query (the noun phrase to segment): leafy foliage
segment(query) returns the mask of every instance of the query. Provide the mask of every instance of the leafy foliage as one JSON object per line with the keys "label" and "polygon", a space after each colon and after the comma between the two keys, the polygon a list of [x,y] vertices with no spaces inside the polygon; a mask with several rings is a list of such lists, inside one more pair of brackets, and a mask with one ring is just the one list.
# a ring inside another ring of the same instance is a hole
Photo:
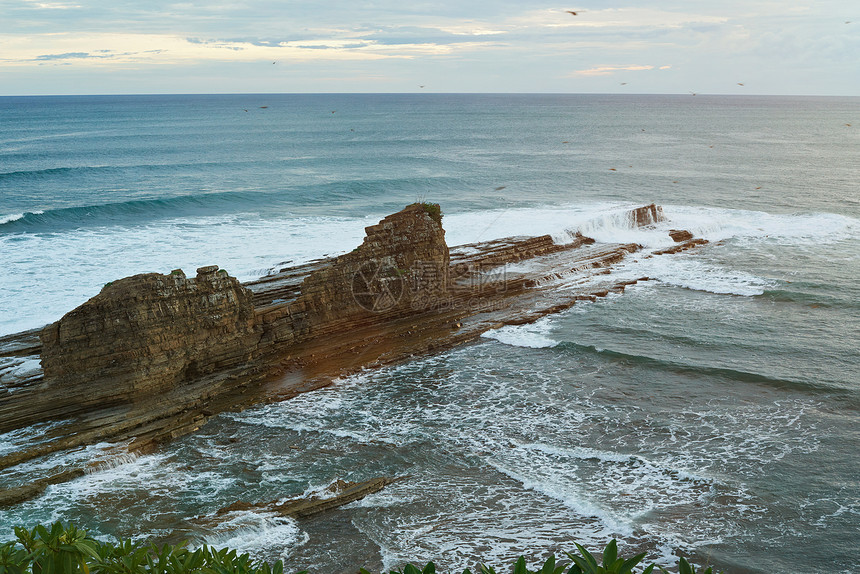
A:
{"label": "leafy foliage", "polygon": [[443,215],[441,211],[441,207],[439,204],[427,202],[422,202],[421,204],[425,212],[435,221],[440,224],[442,220]]}
{"label": "leafy foliage", "polygon": [[[191,551],[185,544],[156,546],[126,540],[115,543],[103,543],[88,537],[86,531],[57,522],[48,527],[38,525],[31,530],[19,527],[14,528],[16,540],[0,544],[0,574],[284,574],[283,564],[280,560],[273,564],[253,561],[247,553],[239,555],[234,549],[217,549],[206,546]],[[584,547],[576,543],[578,554],[566,553],[572,563],[557,562],[555,556],[550,556],[538,570],[529,570],[524,557],[520,556],[513,565],[512,574],[652,574],[656,566],[651,564],[638,573],[634,570],[645,557],[644,553],[628,558],[618,557],[617,541],[613,539],[602,552],[601,562]],[[407,563],[401,571],[393,571],[389,574],[436,574],[435,564],[430,562],[422,568]],[[697,574],[696,570],[683,556],[678,563],[679,574]],[[497,574],[495,568],[481,563],[480,574]],[[697,573],[714,574],[711,567]],[[373,574],[362,567],[358,574]],[[662,567],[658,568],[665,574],[670,574]],[[467,568],[462,574],[472,574]]]}
{"label": "leafy foliage", "polygon": [[185,545],[171,546],[145,545],[128,540],[121,541],[116,544],[100,542],[88,537],[85,531],[72,526],[64,527],[59,521],[48,527],[39,525],[31,530],[18,527],[14,529],[16,540],[0,545],[0,574],[212,574],[284,574],[281,560],[273,564],[253,562],[248,554],[238,555],[235,549],[216,549],[204,546],[196,550],[189,550]]}

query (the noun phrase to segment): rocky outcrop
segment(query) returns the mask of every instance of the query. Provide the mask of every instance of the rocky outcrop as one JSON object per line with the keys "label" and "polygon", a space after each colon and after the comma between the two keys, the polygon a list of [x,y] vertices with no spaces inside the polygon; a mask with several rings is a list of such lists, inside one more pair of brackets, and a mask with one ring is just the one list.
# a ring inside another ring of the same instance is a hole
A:
{"label": "rocky outcrop", "polygon": [[237,370],[248,372],[255,368],[254,360],[261,331],[256,325],[252,293],[216,265],[198,269],[196,278],[187,278],[180,269],[165,275],[154,273],[133,276],[107,284],[99,294],[42,331],[42,362],[45,380],[49,387],[74,391],[78,407],[84,409],[90,405],[104,406],[134,402],[142,398],[174,390],[185,383],[213,373]]}
{"label": "rocky outcrop", "polygon": [[693,234],[687,230],[678,230],[672,229],[668,231],[670,236],[675,242],[682,242],[687,241],[693,238]]}
{"label": "rocky outcrop", "polygon": [[277,500],[261,503],[251,503],[239,501],[218,510],[215,518],[206,520],[208,526],[218,522],[218,518],[236,511],[246,511],[250,510],[277,514],[281,516],[295,518],[307,518],[349,504],[381,490],[386,486],[402,479],[380,477],[358,482],[350,482],[339,479],[335,481],[321,492],[317,492],[305,497],[292,498],[285,501]]}
{"label": "rocky outcrop", "polygon": [[261,321],[266,333],[264,344],[282,345],[299,342],[307,338],[370,324],[378,324],[415,311],[416,301],[445,291],[449,254],[440,217],[433,216],[438,210],[438,205],[417,203],[385,218],[377,224],[366,228],[366,236],[362,244],[351,252],[340,256],[305,277],[298,291],[300,295],[288,304],[271,310],[261,309]]}
{"label": "rocky outcrop", "polygon": [[645,227],[665,220],[665,218],[662,207],[650,203],[650,205],[634,209],[630,211],[630,216],[632,220],[632,226],[639,227]]}
{"label": "rocky outcrop", "polygon": [[[0,470],[52,452],[107,440],[126,441],[131,450],[145,450],[197,429],[216,413],[289,397],[330,383],[341,375],[460,345],[502,325],[528,323],[581,302],[617,294],[648,277],[622,281],[612,278],[611,267],[642,248],[636,244],[599,243],[578,233],[559,244],[550,236],[506,238],[448,249],[438,205],[416,203],[368,228],[363,243],[350,253],[289,268],[244,286],[215,266],[199,268],[196,278],[188,278],[180,271],[138,275],[110,283],[97,296],[41,331],[41,354],[44,376],[0,397],[0,432],[47,421],[68,419],[28,448],[0,455]],[[47,484],[79,475],[81,469],[70,469],[1,494],[0,500],[17,501],[39,493]],[[17,362],[39,345],[30,333],[23,338],[0,341],[0,353]],[[627,212],[630,227],[650,226],[663,220],[662,209],[653,204]],[[704,243],[692,238],[658,254],[678,252]]]}

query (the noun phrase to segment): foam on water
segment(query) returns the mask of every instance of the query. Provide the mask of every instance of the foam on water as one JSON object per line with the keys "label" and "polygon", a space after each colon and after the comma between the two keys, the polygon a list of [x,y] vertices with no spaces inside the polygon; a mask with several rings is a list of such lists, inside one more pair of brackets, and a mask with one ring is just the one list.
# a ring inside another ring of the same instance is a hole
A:
{"label": "foam on water", "polygon": [[748,210],[677,205],[668,205],[663,207],[669,224],[676,228],[690,230],[696,237],[703,237],[711,241],[718,241],[730,239],[759,241],[767,239],[787,245],[821,244],[860,237],[860,220],[849,216],[831,213],[813,213],[777,214]]}
{"label": "foam on water", "polygon": [[[153,271],[164,273],[180,267],[190,276],[198,266],[217,264],[241,280],[252,280],[272,269],[349,251],[361,242],[365,227],[385,214],[376,214],[361,218],[337,217],[300,217],[260,218],[255,212],[223,216],[189,217],[158,220],[145,225],[130,227],[115,226],[93,227],[37,234],[20,233],[0,235],[0,249],[4,253],[6,272],[0,278],[0,335],[39,327],[54,320],[99,292],[104,283],[134,274]],[[812,244],[859,236],[860,224],[853,218],[831,214],[775,215],[750,211],[682,206],[665,206],[667,221],[646,229],[633,228],[627,212],[636,205],[613,203],[590,204],[462,212],[446,215],[447,241],[451,246],[507,236],[551,234],[557,242],[568,242],[576,230],[603,242],[635,242],[652,249],[673,245],[667,234],[669,228],[683,228],[711,240],[768,240],[791,244]],[[689,264],[672,276],[664,273],[666,283],[719,293],[760,294],[765,286],[754,279],[729,272],[725,279],[718,278],[720,271]]]}
{"label": "foam on water", "polygon": [[150,272],[168,273],[173,269],[180,268],[193,277],[197,267],[216,263],[241,280],[257,279],[261,271],[288,259],[292,266],[323,256],[348,251],[361,242],[365,226],[372,222],[363,218],[306,217],[269,220],[248,214],[241,216],[228,216],[173,219],[131,228],[114,227],[90,228],[53,233],[0,235],[0,250],[4,255],[5,272],[0,278],[0,335],[42,326],[56,319],[98,293],[105,283],[139,273]]}
{"label": "foam on water", "polygon": [[308,535],[300,529],[295,520],[272,513],[257,511],[235,511],[228,514],[228,518],[210,530],[204,538],[204,544],[217,548],[226,548],[235,549],[239,555],[246,553],[259,560],[267,559],[274,549],[278,549],[282,557],[288,556],[292,549],[308,541]]}
{"label": "foam on water", "polygon": [[735,270],[701,260],[688,254],[683,254],[678,256],[662,255],[646,259],[641,257],[635,260],[625,261],[617,267],[618,277],[632,279],[645,276],[664,284],[717,294],[727,294],[743,296],[754,296],[763,294],[767,289],[771,289],[778,285],[776,281],[758,277],[745,271]]}
{"label": "foam on water", "polygon": [[493,339],[506,344],[514,346],[533,348],[547,348],[556,346],[559,342],[548,336],[552,328],[552,324],[550,318],[543,318],[534,323],[525,325],[511,325],[488,331],[483,334],[482,337]]}

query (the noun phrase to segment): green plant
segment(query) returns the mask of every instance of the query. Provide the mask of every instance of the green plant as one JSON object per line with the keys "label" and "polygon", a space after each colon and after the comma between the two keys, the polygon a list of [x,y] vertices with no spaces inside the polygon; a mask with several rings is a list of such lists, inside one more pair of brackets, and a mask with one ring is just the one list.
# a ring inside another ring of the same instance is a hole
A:
{"label": "green plant", "polygon": [[20,544],[28,553],[27,559],[32,563],[33,574],[74,574],[80,571],[89,574],[88,560],[100,561],[100,557],[96,541],[86,537],[86,532],[71,525],[65,529],[59,521],[52,525],[50,530],[39,524],[31,531],[17,526],[14,530]]}
{"label": "green plant", "polygon": [[16,542],[8,542],[0,545],[0,574],[23,574],[28,568],[30,561],[29,554],[26,550],[16,547]]}
{"label": "green plant", "polygon": [[[574,564],[568,574],[632,574],[635,566],[645,558],[645,552],[627,559],[619,558],[617,550],[617,542],[614,538],[604,550],[602,558],[602,565],[597,562],[596,558],[581,545],[576,543],[580,555],[567,554]],[[653,564],[643,569],[642,574],[651,574],[656,566]]]}
{"label": "green plant", "polygon": [[443,216],[440,205],[435,203],[425,202],[420,202],[425,212],[435,221],[440,224],[442,220]]}
{"label": "green plant", "polygon": [[[683,557],[681,557],[678,566],[679,570],[679,574],[697,574],[695,567],[689,564],[687,560]],[[699,574],[713,574],[712,567],[707,567],[707,569],[699,571]],[[670,574],[667,570],[662,567],[659,567],[661,571],[665,574]]]}
{"label": "green plant", "polygon": [[[272,564],[253,561],[247,553],[239,555],[235,549],[216,549],[205,545],[193,551],[185,545],[146,545],[128,540],[121,540],[116,543],[103,543],[88,537],[84,530],[57,522],[48,527],[38,525],[31,530],[19,527],[14,528],[16,540],[0,544],[0,574],[144,574],[284,574],[283,564],[280,560]],[[528,570],[524,556],[520,556],[513,566],[513,574],[634,574],[634,568],[644,559],[644,553],[626,559],[618,556],[617,542],[613,539],[604,549],[601,563],[580,544],[576,544],[579,554],[567,554],[573,564],[560,563],[551,555],[538,570]],[[392,571],[388,574],[436,574],[435,563],[429,562],[422,568],[407,563],[401,571]],[[678,565],[679,574],[714,574],[711,566],[698,572],[685,558],[680,558]],[[480,564],[480,574],[498,574],[492,566]],[[638,574],[652,574],[655,568],[653,563]],[[371,574],[368,570],[361,568],[359,574]],[[658,567],[663,574],[670,574],[662,567]],[[462,574],[472,574],[467,568]]]}
{"label": "green plant", "polygon": [[[528,570],[524,556],[520,556],[514,564],[513,574],[561,574],[564,570],[566,566],[564,563],[556,565],[555,555],[551,555],[539,570],[533,571]],[[496,574],[493,567],[481,563],[480,568],[482,574]]]}

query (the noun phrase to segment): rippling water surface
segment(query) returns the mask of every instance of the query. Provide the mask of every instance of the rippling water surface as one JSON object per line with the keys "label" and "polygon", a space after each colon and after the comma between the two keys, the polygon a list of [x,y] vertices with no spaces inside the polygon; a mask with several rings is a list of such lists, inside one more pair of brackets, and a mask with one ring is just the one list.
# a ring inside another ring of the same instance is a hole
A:
{"label": "rippling water surface", "polygon": [[[217,417],[199,431],[148,457],[118,457],[104,444],[7,470],[0,483],[7,485],[75,460],[95,461],[94,472],[0,514],[0,526],[61,519],[82,524],[99,537],[127,536],[235,546],[264,558],[319,572],[395,567],[407,560],[434,560],[445,568],[508,563],[522,552],[536,560],[580,542],[596,549],[617,536],[625,553],[643,551],[665,564],[679,551],[730,572],[817,571],[854,572],[860,513],[860,351],[860,262],[860,134],[860,98],[780,98],[625,96],[313,96],[247,95],[239,96],[0,98],[0,305],[0,335],[43,325],[91,297],[108,281],[130,274],[217,263],[244,280],[276,267],[350,250],[361,241],[365,226],[415,200],[439,201],[450,245],[516,234],[557,234],[576,229],[601,241],[636,241],[646,250],[614,269],[618,276],[654,278],[616,295],[525,326],[500,328],[469,347],[356,376],[286,402]],[[268,501],[306,493],[338,479],[359,480],[383,475],[408,477],[376,494],[319,518],[296,521],[258,513],[236,513],[222,527],[206,527],[204,518],[236,500]],[[696,252],[645,259],[647,251],[669,245],[667,229],[689,229],[712,242]],[[652,230],[628,230],[620,212],[652,201],[664,206],[668,221]],[[45,430],[33,428],[0,436],[0,454],[17,450]]]}

